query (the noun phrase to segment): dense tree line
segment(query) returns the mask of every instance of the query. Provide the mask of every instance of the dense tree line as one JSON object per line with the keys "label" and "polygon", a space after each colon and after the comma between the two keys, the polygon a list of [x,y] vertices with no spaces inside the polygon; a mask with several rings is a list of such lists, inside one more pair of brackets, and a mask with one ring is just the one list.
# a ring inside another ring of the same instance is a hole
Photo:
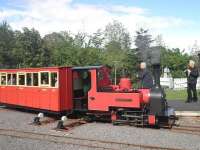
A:
{"label": "dense tree line", "polygon": [[[14,68],[35,67],[58,66],[74,66],[97,65],[103,64],[104,65],[108,65],[112,67],[117,67],[118,75],[128,74],[128,75],[133,77],[137,71],[138,62],[140,61],[140,57],[146,57],[145,53],[140,53],[147,51],[151,44],[154,40],[147,30],[141,29],[136,32],[136,36],[132,39],[127,29],[123,25],[123,24],[117,21],[114,21],[106,26],[105,29],[100,29],[95,33],[89,35],[86,33],[78,33],[75,35],[69,32],[64,31],[51,33],[41,37],[40,33],[35,29],[22,28],[22,31],[13,30],[6,21],[0,24],[0,68]],[[183,53],[178,49],[166,49],[163,45],[158,45],[162,47],[162,67],[169,67],[174,77],[178,77],[182,76],[187,62],[190,58],[187,54]],[[138,48],[130,48],[134,43]]]}

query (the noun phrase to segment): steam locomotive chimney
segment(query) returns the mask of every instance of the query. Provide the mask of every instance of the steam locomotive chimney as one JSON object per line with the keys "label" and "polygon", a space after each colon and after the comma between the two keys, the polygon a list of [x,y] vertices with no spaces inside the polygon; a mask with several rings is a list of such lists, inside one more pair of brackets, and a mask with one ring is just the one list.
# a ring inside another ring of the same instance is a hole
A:
{"label": "steam locomotive chimney", "polygon": [[154,66],[153,64],[153,68],[154,82],[154,86],[156,87],[160,87],[160,64],[155,64]]}
{"label": "steam locomotive chimney", "polygon": [[160,47],[152,47],[150,51],[150,62],[152,66],[154,79],[154,87],[160,88],[160,63],[161,51]]}

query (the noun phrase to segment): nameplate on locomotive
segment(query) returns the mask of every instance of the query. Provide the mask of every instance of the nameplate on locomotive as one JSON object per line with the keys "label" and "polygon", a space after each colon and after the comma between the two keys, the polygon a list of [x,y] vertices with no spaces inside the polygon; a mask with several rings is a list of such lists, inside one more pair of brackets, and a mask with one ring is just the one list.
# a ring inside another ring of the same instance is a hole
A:
{"label": "nameplate on locomotive", "polygon": [[114,99],[117,101],[127,102],[131,102],[133,100],[131,99],[119,98]]}

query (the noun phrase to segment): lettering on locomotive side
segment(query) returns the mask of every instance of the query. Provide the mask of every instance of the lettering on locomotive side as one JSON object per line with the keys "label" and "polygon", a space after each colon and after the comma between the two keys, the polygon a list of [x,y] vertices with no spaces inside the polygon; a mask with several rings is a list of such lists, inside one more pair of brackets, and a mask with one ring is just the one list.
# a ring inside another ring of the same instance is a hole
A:
{"label": "lettering on locomotive side", "polygon": [[132,99],[119,98],[114,99],[117,101],[128,102],[132,102]]}

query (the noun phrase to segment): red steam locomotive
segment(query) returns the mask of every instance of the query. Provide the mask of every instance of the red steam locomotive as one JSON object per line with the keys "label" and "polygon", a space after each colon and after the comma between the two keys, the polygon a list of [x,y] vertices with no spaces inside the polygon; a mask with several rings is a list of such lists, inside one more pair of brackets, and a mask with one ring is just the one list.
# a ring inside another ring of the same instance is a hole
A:
{"label": "red steam locomotive", "polygon": [[175,117],[173,109],[168,106],[166,101],[164,92],[161,88],[157,87],[150,89],[132,89],[131,81],[127,78],[121,78],[118,85],[112,85],[109,77],[110,69],[104,66],[90,66],[88,67],[57,67],[39,68],[17,69],[6,69],[0,70],[0,102],[1,104],[30,109],[35,109],[39,111],[44,111],[56,113],[63,113],[67,114],[76,112],[84,114],[88,119],[109,118],[115,125],[123,123],[138,126],[170,126],[174,124]]}

